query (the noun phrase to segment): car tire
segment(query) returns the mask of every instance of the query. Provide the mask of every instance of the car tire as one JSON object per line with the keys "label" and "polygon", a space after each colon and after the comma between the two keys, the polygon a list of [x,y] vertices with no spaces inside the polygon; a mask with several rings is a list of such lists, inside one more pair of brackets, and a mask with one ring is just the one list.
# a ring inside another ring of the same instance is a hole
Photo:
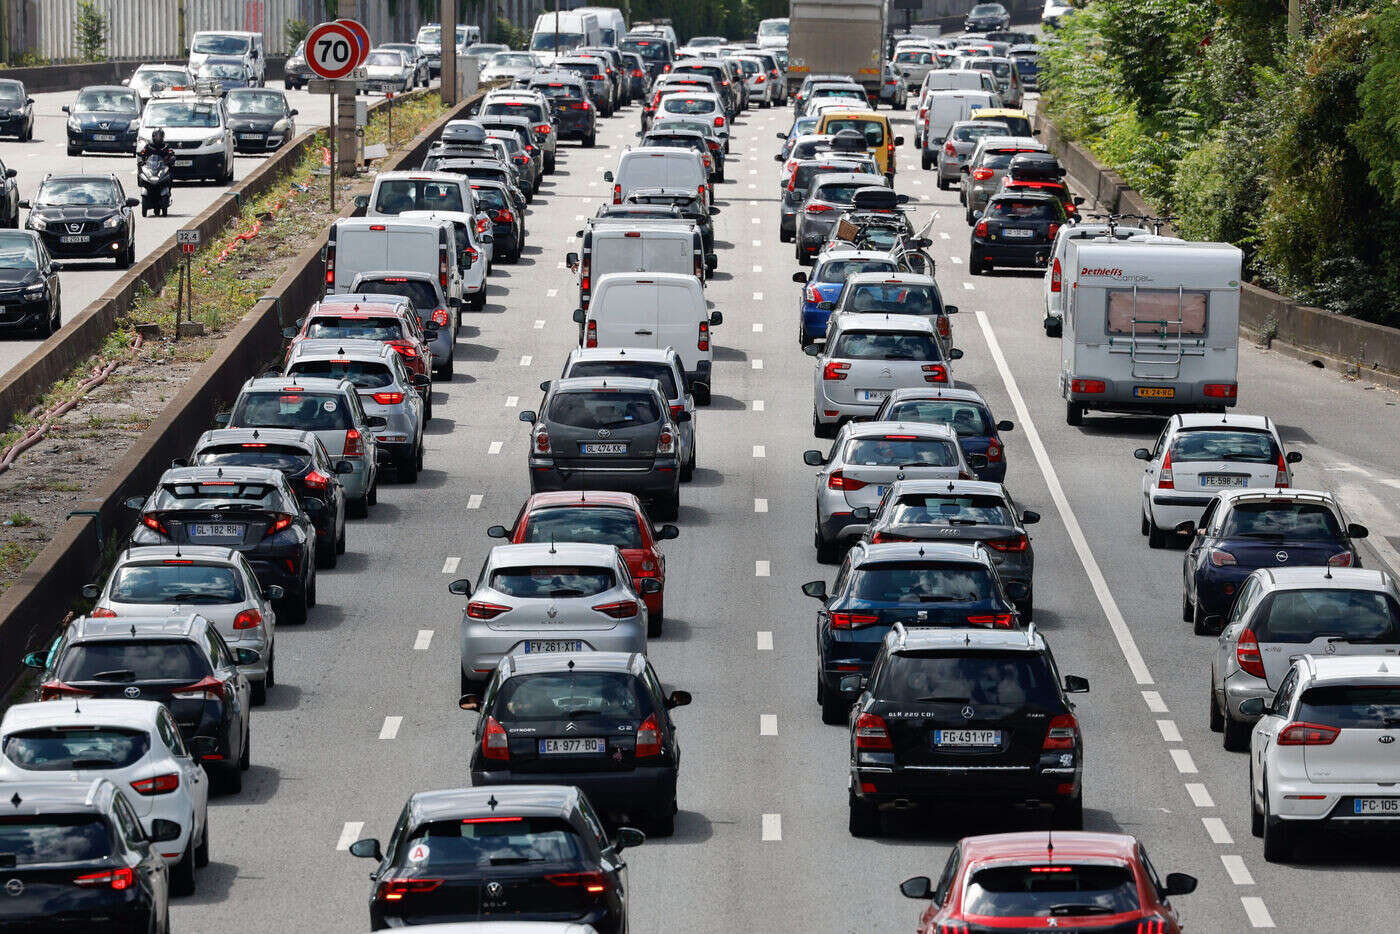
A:
{"label": "car tire", "polygon": [[1149,548],[1154,549],[1161,549],[1167,547],[1168,537],[1168,533],[1159,528],[1149,512],[1147,516],[1147,520],[1148,530],[1147,535]]}
{"label": "car tire", "polygon": [[279,623],[291,625],[301,625],[307,621],[308,609],[305,592],[299,597],[286,597],[276,609]]}
{"label": "car tire", "polygon": [[1017,611],[1020,617],[1021,624],[1027,624],[1033,621],[1034,606],[1033,593],[1033,589],[1028,595],[1025,600],[1016,604]]}
{"label": "car tire", "polygon": [[1202,636],[1208,636],[1213,634],[1211,630],[1207,625],[1205,621],[1205,616],[1201,611],[1199,602],[1194,602],[1192,609],[1192,616],[1193,630],[1194,634]]}
{"label": "car tire", "polygon": [[1223,732],[1225,725],[1225,718],[1217,702],[1215,692],[1212,685],[1208,692],[1208,724],[1209,728],[1212,732],[1219,733]]}
{"label": "car tire", "polygon": [[243,745],[240,757],[238,761],[237,769],[239,773],[250,770],[251,760],[251,735],[250,728],[245,728]]}
{"label": "car tire", "polygon": [[80,147],[66,146],[66,155],[69,157],[76,157],[80,155],[82,151]]}
{"label": "car tire", "polygon": [[[1182,605],[1182,618],[1183,622],[1193,622],[1194,618],[1194,609],[1188,597],[1183,592]],[[1143,533],[1146,534],[1146,528]]]}
{"label": "car tire", "polygon": [[696,383],[692,389],[692,394],[697,406],[710,406],[712,401],[712,396],[710,387],[706,384]]}
{"label": "car tire", "polygon": [[169,868],[169,887],[171,896],[185,896],[192,895],[196,889],[194,867],[193,841],[191,841],[179,860]]}
{"label": "car tire", "polygon": [[1249,751],[1250,746],[1250,739],[1252,728],[1249,724],[1243,724],[1231,718],[1227,712],[1222,712],[1223,719],[1222,746],[1226,751],[1235,752]]}
{"label": "car tire", "polygon": [[818,562],[825,565],[835,564],[841,559],[841,548],[839,542],[829,542],[821,537],[817,532],[814,536],[814,545]]}
{"label": "car tire", "polygon": [[344,554],[346,550],[346,530],[345,523],[342,521],[340,530],[334,547],[337,554]]}
{"label": "car tire", "polygon": [[418,475],[417,454],[412,454],[396,463],[397,479],[402,484],[410,485],[417,483]]}
{"label": "car tire", "polygon": [[236,766],[223,769],[222,784],[222,790],[224,794],[231,795],[235,795],[241,793],[243,785],[243,774],[241,769]]}
{"label": "car tire", "polygon": [[1254,779],[1253,762],[1252,757],[1249,772],[1249,782],[1247,790],[1251,820],[1251,832],[1254,837],[1259,838],[1263,836],[1264,830],[1264,816],[1255,799],[1254,792]]}
{"label": "car tire", "polygon": [[812,421],[814,435],[819,438],[828,439],[834,438],[839,428],[838,424],[824,424],[819,421],[814,409]]}
{"label": "car tire", "polygon": [[674,799],[668,804],[662,806],[661,810],[652,814],[647,826],[647,834],[649,838],[662,838],[674,836],[675,828],[676,804]]}
{"label": "car tire", "polygon": [[780,242],[787,243],[794,241],[794,234],[784,231],[780,227]]}
{"label": "car tire", "polygon": [[264,680],[251,681],[251,701],[254,706],[261,706],[265,705],[267,697],[267,686]]}
{"label": "car tire", "polygon": [[593,148],[596,143],[596,129],[583,138],[582,143],[583,148]]}
{"label": "car tire", "polygon": [[822,722],[827,725],[840,725],[847,722],[851,704],[837,693],[834,698],[827,693],[824,684],[819,675],[818,680],[818,699],[821,709]]}
{"label": "car tire", "polygon": [[1070,426],[1078,426],[1082,425],[1084,413],[1084,406],[1080,403],[1068,402],[1066,409],[1066,423]]}
{"label": "car tire", "polygon": [[1068,801],[1055,807],[1053,820],[1055,829],[1067,831],[1078,831],[1083,829],[1083,805],[1081,792]]}
{"label": "car tire", "polygon": [[376,474],[376,478],[374,483],[370,488],[366,495],[366,502],[367,506],[372,506],[377,504],[377,496],[378,478]]}
{"label": "car tire", "polygon": [[329,546],[323,549],[318,547],[316,551],[316,567],[327,569],[334,568],[338,562],[338,553],[333,546]]}
{"label": "car tire", "polygon": [[347,517],[352,518],[364,518],[368,515],[367,495],[346,503],[346,509]]}
{"label": "car tire", "polygon": [[[927,171],[932,168],[933,161],[926,152],[921,155],[921,168]],[[944,187],[940,178],[939,183],[940,188]]]}
{"label": "car tire", "polygon": [[863,838],[878,836],[882,832],[881,818],[877,809],[871,804],[858,797],[852,792],[848,792],[849,800],[849,808],[848,829],[852,837]]}
{"label": "car tire", "polygon": [[134,244],[130,244],[125,248],[116,256],[115,261],[116,268],[123,269],[128,269],[134,263]]}
{"label": "car tire", "polygon": [[1284,863],[1292,860],[1296,835],[1295,829],[1286,822],[1271,816],[1268,811],[1267,788],[1264,803],[1262,838],[1263,836],[1263,856],[1268,863]]}
{"label": "car tire", "polygon": [[269,689],[276,686],[275,669],[275,643],[269,652],[267,673],[265,679],[265,686]]}
{"label": "car tire", "polygon": [[487,288],[483,285],[483,288],[469,298],[468,305],[469,310],[474,311],[479,311],[483,310],[486,303]]}
{"label": "car tire", "polygon": [[985,274],[988,268],[982,263],[974,259],[969,258],[969,274],[972,275],[977,276]]}
{"label": "car tire", "polygon": [[677,519],[679,512],[679,492],[656,499],[655,510],[658,519],[665,521],[673,521]]}
{"label": "car tire", "polygon": [[210,861],[210,841],[209,837],[210,831],[208,820],[207,811],[206,812],[206,817],[200,842],[196,846],[194,852],[194,864],[196,868],[202,868],[208,866]]}
{"label": "car tire", "polygon": [[550,174],[554,173],[556,165],[556,155],[552,153],[546,153],[544,161],[546,173]]}
{"label": "car tire", "polygon": [[655,638],[661,636],[664,628],[665,617],[664,616],[664,601],[662,605],[655,613],[649,613],[648,618],[647,634],[648,638]]}

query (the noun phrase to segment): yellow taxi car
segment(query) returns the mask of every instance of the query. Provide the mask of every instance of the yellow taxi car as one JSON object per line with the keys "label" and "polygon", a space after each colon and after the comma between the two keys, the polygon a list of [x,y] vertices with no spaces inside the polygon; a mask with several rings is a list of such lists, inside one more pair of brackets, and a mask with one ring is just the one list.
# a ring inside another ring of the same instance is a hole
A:
{"label": "yellow taxi car", "polygon": [[1008,135],[1020,137],[1031,137],[1035,135],[1029,115],[1023,109],[1001,108],[978,108],[971,111],[968,119],[977,120],[987,120],[1001,122],[1007,125],[1009,131]]}
{"label": "yellow taxi car", "polygon": [[868,151],[875,159],[883,175],[892,183],[896,172],[895,157],[896,147],[903,144],[903,138],[894,136],[888,118],[879,113],[871,111],[855,111],[842,109],[823,113],[814,132],[818,134],[835,134],[843,130],[855,130],[865,137]]}

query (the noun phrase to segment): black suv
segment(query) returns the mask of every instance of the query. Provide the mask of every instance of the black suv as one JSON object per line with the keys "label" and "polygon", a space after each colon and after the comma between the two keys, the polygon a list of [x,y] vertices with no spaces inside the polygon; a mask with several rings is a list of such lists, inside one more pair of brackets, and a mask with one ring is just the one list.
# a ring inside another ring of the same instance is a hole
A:
{"label": "black suv", "polygon": [[10,135],[21,141],[32,141],[34,127],[33,98],[28,96],[24,85],[20,80],[0,80],[0,135]]}
{"label": "black suv", "polygon": [[127,197],[122,184],[115,174],[101,175],[47,175],[33,199],[20,202],[20,206],[29,209],[25,228],[37,232],[52,257],[56,259],[83,259],[113,257],[118,268],[129,268],[135,261],[133,208],[139,205],[139,199]]}
{"label": "black suv", "polygon": [[0,334],[31,330],[42,337],[52,334],[61,324],[60,278],[57,269],[38,235],[30,231],[0,231]]}
{"label": "black suv", "polygon": [[473,786],[532,783],[561,784],[579,786],[604,815],[621,823],[643,823],[653,836],[670,836],[674,831],[680,748],[669,711],[692,701],[687,691],[665,692],[648,659],[637,653],[591,652],[579,654],[507,655],[496,669],[481,696],[465,695],[461,700],[462,709],[480,711],[470,765]]}
{"label": "black suv", "polygon": [[99,778],[89,782],[63,780],[5,783],[6,813],[0,828],[0,852],[6,854],[5,929],[30,930],[99,930],[113,934],[169,932],[169,869],[156,844],[178,839],[181,827],[174,821],[156,818],[148,835],[124,794],[109,780]]}
{"label": "black suv", "polygon": [[1047,192],[999,192],[992,196],[976,221],[971,236],[969,271],[973,276],[992,272],[995,266],[1040,268],[1046,266],[1059,228],[1068,222],[1068,216],[1061,198]]}
{"label": "black suv", "polygon": [[625,850],[645,842],[641,831],[623,826],[610,838],[584,792],[573,786],[523,785],[418,792],[411,796],[400,814],[385,848],[377,838],[360,839],[350,846],[351,855],[377,860],[368,903],[372,930],[436,922],[550,920],[589,925],[600,934],[622,934],[628,929]]}
{"label": "black suv", "polygon": [[1083,742],[1074,708],[1065,694],[1089,691],[1088,680],[1073,675],[1062,679],[1050,650],[1033,625],[1025,632],[978,629],[919,629],[896,624],[884,639],[868,679],[850,674],[842,688],[862,691],[849,715],[850,749],[849,830],[854,837],[872,836],[881,830],[881,813],[921,805],[947,806],[951,802],[984,802],[999,805],[1043,804],[1052,808],[1055,827],[1074,831],[1082,827]]}
{"label": "black suv", "polygon": [[590,102],[586,84],[575,75],[567,73],[532,78],[526,85],[526,89],[540,93],[548,99],[558,123],[558,139],[579,139],[583,147],[593,147],[596,141],[597,108]]}

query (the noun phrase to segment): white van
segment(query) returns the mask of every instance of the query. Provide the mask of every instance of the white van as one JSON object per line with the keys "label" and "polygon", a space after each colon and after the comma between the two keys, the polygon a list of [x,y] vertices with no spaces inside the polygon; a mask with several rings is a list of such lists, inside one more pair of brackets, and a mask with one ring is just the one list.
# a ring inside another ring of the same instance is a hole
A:
{"label": "white van", "polygon": [[954,123],[969,119],[973,111],[996,106],[997,96],[987,91],[959,89],[932,91],[927,94],[923,105],[920,109],[920,138],[922,150],[931,161],[935,159]]}
{"label": "white van", "polygon": [[560,54],[567,55],[574,49],[601,44],[601,32],[597,16],[592,12],[569,11],[556,13],[543,13],[537,18],[528,51],[536,53],[545,64],[551,64]]}
{"label": "white van", "polygon": [[450,220],[367,218],[341,218],[332,224],[326,250],[326,293],[349,293],[357,273],[385,270],[424,273],[436,276],[455,318],[455,311],[461,304],[462,282],[456,257],[456,232]]}
{"label": "white van", "polygon": [[614,223],[590,225],[582,235],[582,255],[569,253],[565,262],[571,267],[577,266],[579,277],[579,307],[589,309],[594,283],[609,273],[666,273],[690,275],[702,284],[707,270],[702,240],[697,227],[669,222],[658,223],[643,221],[637,224]]}
{"label": "white van", "polygon": [[482,219],[482,215],[465,212],[431,211],[408,211],[398,215],[400,220],[425,222],[446,221],[452,224],[456,238],[457,271],[461,287],[461,297],[468,310],[479,311],[484,307],[487,293],[487,277],[491,269],[493,236],[488,221],[484,232],[478,232],[478,226]]}
{"label": "white van", "polygon": [[476,213],[470,179],[466,176],[452,173],[416,170],[382,172],[376,177],[369,197],[356,196],[355,203],[366,208],[366,217],[395,216],[406,211],[443,211]]}
{"label": "white van", "polygon": [[1062,263],[1062,289],[1066,295],[1062,326],[1060,392],[1066,402],[1066,423],[1079,426],[1087,410],[1165,413],[1188,411],[1224,411],[1237,403],[1237,384],[1239,305],[1242,252],[1231,244],[1200,242],[1158,242],[1068,239]]}
{"label": "white van", "polygon": [[691,275],[668,273],[611,273],[598,278],[594,301],[588,311],[576,310],[574,318],[584,326],[583,347],[614,347],[675,348],[681,359],[686,377],[697,404],[709,405],[711,397],[712,350],[711,329],[722,324],[722,313],[707,311],[705,296],[698,279]]}
{"label": "white van", "polygon": [[632,191],[644,188],[682,189],[697,192],[706,211],[710,207],[711,193],[706,171],[700,156],[695,150],[676,147],[646,147],[622,152],[616,172],[605,172],[604,180],[613,183],[612,204],[623,204]]}
{"label": "white van", "polygon": [[191,75],[197,74],[200,66],[211,56],[220,58],[235,57],[240,59],[252,76],[254,85],[261,86],[265,83],[266,57],[262,32],[212,30],[196,32],[188,50],[188,69]]}
{"label": "white van", "polygon": [[617,46],[618,42],[627,32],[626,21],[622,12],[617,8],[587,6],[574,8],[571,12],[593,14],[596,18],[599,31],[599,40],[597,44],[607,47]]}

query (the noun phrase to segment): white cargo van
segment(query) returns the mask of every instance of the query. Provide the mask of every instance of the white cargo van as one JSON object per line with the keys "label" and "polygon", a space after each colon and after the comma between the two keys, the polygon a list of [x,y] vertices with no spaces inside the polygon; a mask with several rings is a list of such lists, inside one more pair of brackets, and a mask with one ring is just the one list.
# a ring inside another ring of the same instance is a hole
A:
{"label": "white cargo van", "polygon": [[626,21],[622,12],[617,8],[587,6],[574,8],[571,12],[582,14],[587,13],[596,16],[600,37],[597,44],[607,47],[616,46],[618,42],[627,32]]}
{"label": "white cargo van", "polygon": [[920,111],[920,131],[921,147],[925,154],[932,154],[930,158],[935,159],[954,123],[970,119],[974,110],[997,106],[996,94],[982,90],[971,90],[961,89],[932,91],[925,98],[925,102]]}
{"label": "white cargo van", "polygon": [[1061,355],[1060,391],[1067,404],[1066,419],[1069,425],[1080,425],[1086,410],[1165,413],[1188,411],[1222,411],[1236,404],[1241,251],[1230,243],[1067,240],[1062,265],[1062,289],[1065,293]]}
{"label": "white cargo van", "polygon": [[710,207],[711,193],[706,171],[700,156],[695,150],[676,147],[645,147],[626,151],[621,154],[616,172],[606,172],[603,179],[613,184],[612,200],[614,204],[623,204],[631,192],[643,188],[671,188],[697,192],[706,211]]}
{"label": "white cargo van", "polygon": [[379,218],[344,218],[332,223],[326,250],[326,293],[348,293],[357,273],[383,270],[426,273],[436,276],[454,314],[462,299],[462,282],[456,260],[456,232],[450,220]]}
{"label": "white cargo van", "polygon": [[484,307],[487,293],[487,277],[491,268],[493,236],[488,223],[484,232],[478,232],[478,226],[482,219],[481,215],[462,212],[407,211],[397,216],[404,221],[434,221],[445,220],[452,223],[456,237],[457,269],[461,284],[461,299],[470,310],[479,311]]}
{"label": "white cargo van", "polygon": [[537,54],[545,64],[551,64],[557,56],[570,54],[570,50],[582,47],[603,44],[598,18],[594,13],[579,11],[567,11],[556,13],[543,13],[538,16],[528,50]]}
{"label": "white cargo van", "polygon": [[209,30],[195,33],[188,51],[188,70],[193,76],[209,57],[240,59],[251,75],[255,86],[262,86],[265,80],[266,58],[262,33],[258,32]]}
{"label": "white cargo van", "polygon": [[722,324],[721,312],[708,312],[704,293],[698,280],[692,275],[668,273],[612,273],[600,277],[596,284],[594,301],[588,311],[576,310],[573,318],[584,327],[583,347],[638,347],[658,349],[673,347],[680,356],[686,377],[698,405],[708,405],[711,397],[712,350],[711,329]]}
{"label": "white cargo van", "polygon": [[608,273],[665,273],[690,275],[703,284],[707,268],[702,242],[697,227],[672,222],[652,223],[643,222],[636,225],[618,224],[591,225],[585,229],[582,240],[582,255],[569,253],[565,263],[576,268],[579,276],[579,307],[588,309],[595,284]]}

